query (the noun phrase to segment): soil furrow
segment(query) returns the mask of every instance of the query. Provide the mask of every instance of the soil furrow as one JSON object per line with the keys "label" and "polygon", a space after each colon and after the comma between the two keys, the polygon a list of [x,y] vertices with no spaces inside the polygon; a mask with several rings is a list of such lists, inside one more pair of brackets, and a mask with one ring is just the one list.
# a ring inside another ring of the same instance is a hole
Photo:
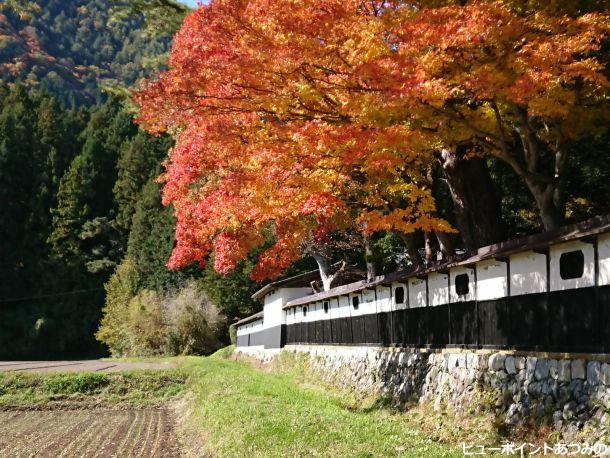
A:
{"label": "soil furrow", "polygon": [[157,419],[154,438],[152,443],[151,450],[153,453],[157,453],[157,451],[159,447],[159,445],[161,434],[163,423],[166,413],[165,411],[160,411]]}
{"label": "soil furrow", "polygon": [[68,456],[73,456],[77,451],[81,449],[82,445],[88,441],[96,432],[94,427],[98,421],[99,413],[96,415],[89,415],[87,419],[87,425],[84,431],[73,440],[59,455],[59,457]]}
{"label": "soil furrow", "polygon": [[67,415],[66,416],[64,428],[47,441],[47,446],[40,451],[42,456],[58,456],[61,452],[67,448],[72,441],[74,437],[86,430],[89,420],[85,411],[74,411]]}
{"label": "soil furrow", "polygon": [[149,456],[175,457],[180,456],[174,430],[173,420],[168,411],[155,409],[107,410],[86,409],[75,410],[0,412],[0,424],[5,432],[0,437],[0,456],[27,456],[46,457],[75,456],[98,457]]}
{"label": "soil furrow", "polygon": [[147,423],[147,421],[151,415],[151,412],[147,410],[148,411],[144,411],[141,421],[140,421],[134,438],[129,448],[133,453],[141,447],[142,436],[144,427]]}
{"label": "soil furrow", "polygon": [[137,424],[141,417],[141,411],[136,411],[135,416],[121,444],[117,449],[117,456],[122,456],[124,449],[124,448],[130,439]]}
{"label": "soil furrow", "polygon": [[108,446],[110,439],[116,436],[117,432],[121,426],[125,423],[125,419],[129,417],[128,413],[122,413],[114,415],[109,412],[106,416],[107,420],[106,424],[108,425],[105,432],[99,436],[98,441],[98,446],[96,450],[92,452],[89,456],[102,456],[104,452]]}
{"label": "soil furrow", "polygon": [[13,448],[19,449],[23,448],[23,443],[28,444],[30,440],[30,437],[35,435],[37,431],[46,421],[45,417],[42,415],[35,415],[31,412],[26,412],[24,416],[24,421],[19,422],[18,426],[16,426],[14,430],[10,431],[6,436],[7,446],[3,449],[11,452]]}
{"label": "soil furrow", "polygon": [[90,433],[84,441],[80,443],[76,451],[79,456],[86,457],[92,456],[101,446],[101,435],[105,428],[113,428],[112,421],[108,421],[108,416],[104,413],[102,413],[94,418],[89,427]]}
{"label": "soil furrow", "polygon": [[97,456],[103,457],[110,456],[118,456],[118,442],[121,441],[124,436],[133,422],[136,414],[132,411],[123,411],[122,421],[118,422],[111,435],[102,448],[98,452]]}
{"label": "soil furrow", "polygon": [[149,439],[151,435],[151,431],[154,430],[156,421],[159,415],[159,412],[151,411],[149,416],[149,420],[146,426],[146,434],[140,448],[140,455],[145,457],[144,453],[148,450],[152,453],[154,453],[154,450],[152,450],[148,447]]}

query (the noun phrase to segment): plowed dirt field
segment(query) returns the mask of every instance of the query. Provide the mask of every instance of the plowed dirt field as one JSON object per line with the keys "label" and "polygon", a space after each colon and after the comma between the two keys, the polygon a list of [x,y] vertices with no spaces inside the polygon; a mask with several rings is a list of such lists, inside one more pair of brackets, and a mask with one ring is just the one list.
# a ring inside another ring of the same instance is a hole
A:
{"label": "plowed dirt field", "polygon": [[180,453],[174,432],[174,424],[170,411],[161,409],[102,410],[95,409],[81,410],[27,411],[12,411],[0,412],[0,456],[5,457],[29,456],[42,457],[72,457],[76,456],[97,457],[127,457],[140,456],[179,457]]}

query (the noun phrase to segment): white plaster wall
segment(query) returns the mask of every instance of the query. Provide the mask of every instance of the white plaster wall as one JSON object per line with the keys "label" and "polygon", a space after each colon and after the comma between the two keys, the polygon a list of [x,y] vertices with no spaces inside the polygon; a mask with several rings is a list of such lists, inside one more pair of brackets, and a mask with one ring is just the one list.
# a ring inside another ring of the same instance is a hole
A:
{"label": "white plaster wall", "polygon": [[428,284],[429,302],[430,306],[437,306],[449,303],[449,276],[446,274],[435,272],[428,275]]}
{"label": "white plaster wall", "polygon": [[427,306],[427,302],[426,281],[425,279],[412,278],[408,280],[409,308],[423,307]]}
{"label": "white plaster wall", "polygon": [[279,290],[269,294],[267,294],[264,299],[264,313],[265,329],[274,327],[282,324],[282,307],[285,303]]}
{"label": "white plaster wall", "polygon": [[507,278],[508,272],[508,267],[506,262],[491,259],[477,263],[477,281],[476,288],[477,300],[481,301],[497,299],[508,296],[508,282]]}
{"label": "white plaster wall", "polygon": [[317,308],[318,304],[317,302],[313,302],[313,303],[307,305],[308,309],[308,312],[305,320],[309,322],[316,321],[317,317]]}
{"label": "white plaster wall", "polygon": [[293,310],[295,310],[294,321],[296,323],[300,323],[303,321],[302,306],[298,306]]}
{"label": "white plaster wall", "polygon": [[285,319],[286,321],[286,325],[290,325],[294,324],[295,320],[295,310],[294,308],[290,308],[285,311],[286,315]]}
{"label": "white plaster wall", "polygon": [[330,319],[334,319],[339,318],[339,299],[338,297],[334,297],[329,299],[330,310],[329,311]]}
{"label": "white plaster wall", "polygon": [[263,320],[256,320],[256,321],[249,323],[239,327],[236,331],[237,336],[238,335],[243,335],[252,333],[257,332],[263,329]]}
{"label": "white plaster wall", "polygon": [[608,234],[603,234],[598,237],[598,252],[599,262],[598,266],[599,270],[599,278],[598,276],[599,285],[610,285],[610,233]]}
{"label": "white plaster wall", "polygon": [[392,294],[392,290],[390,286],[383,286],[381,285],[376,287],[377,299],[377,309],[379,313],[384,313],[392,311],[392,300],[393,302]]}
{"label": "white plaster wall", "polygon": [[256,321],[249,323],[246,324],[238,327],[236,331],[236,335],[246,335],[252,333],[257,332],[263,329],[263,320],[256,320]]}
{"label": "white plaster wall", "polygon": [[318,321],[326,319],[326,317],[323,310],[323,303],[322,301],[318,301],[315,305],[315,309],[314,313],[312,317],[314,321]]}
{"label": "white plaster wall", "polygon": [[264,299],[264,313],[265,329],[272,328],[285,323],[284,319],[285,317],[282,308],[285,304],[291,300],[309,295],[312,293],[311,287],[289,288],[285,288],[281,287],[266,295]]}
{"label": "white plaster wall", "polygon": [[264,319],[262,320],[258,320],[253,322],[249,325],[252,333],[254,332],[258,332],[264,329]]}
{"label": "white plaster wall", "polygon": [[[469,268],[460,266],[460,267],[451,268],[450,271],[451,284],[450,289],[450,298],[451,302],[461,302],[474,301],[476,296],[476,289],[475,274],[474,269]],[[459,275],[463,274],[467,274],[469,278],[469,289],[468,294],[461,296],[457,294],[455,286],[455,278]]]}
{"label": "white plaster wall", "polygon": [[[408,287],[406,283],[396,282],[392,283],[391,306],[391,310],[402,310],[408,308],[409,300]],[[398,287],[404,287],[404,302],[397,304],[395,300],[395,292]]]}
{"label": "white plaster wall", "polygon": [[303,322],[309,322],[313,321],[313,317],[315,309],[315,301],[314,303],[306,304],[300,307],[302,312],[303,308],[303,307],[307,308],[307,313],[303,316],[302,321]]}
{"label": "white plaster wall", "polygon": [[510,256],[510,292],[511,296],[515,296],[527,294],[541,293],[546,291],[546,255],[530,251],[517,254]]}
{"label": "white plaster wall", "polygon": [[[575,241],[552,246],[550,250],[550,291],[557,291],[594,286],[595,282],[595,271],[594,248],[593,244],[588,243],[584,243],[580,241]],[[560,260],[561,254],[577,250],[581,250],[584,255],[584,269],[582,277],[575,279],[571,279],[565,280],[560,277]]]}
{"label": "white plaster wall", "polygon": [[313,308],[311,316],[311,321],[319,321],[321,317],[321,310],[322,306],[321,302],[316,302],[313,306]]}
{"label": "white plaster wall", "polygon": [[350,299],[347,295],[343,295],[339,297],[339,317],[342,318],[347,318],[351,316],[351,304]]}
{"label": "white plaster wall", "polygon": [[361,292],[362,301],[360,307],[362,315],[369,314],[373,314],[377,313],[377,307],[375,291],[374,289],[366,289]]}
{"label": "white plaster wall", "polygon": [[[349,294],[350,306],[350,312],[351,316],[361,316],[363,313],[363,308],[364,310],[362,297],[360,293],[351,293]],[[352,305],[352,298],[356,296],[360,298],[358,299],[360,300],[358,309],[354,309]]]}
{"label": "white plaster wall", "polygon": [[[331,299],[327,299],[320,302],[321,306],[320,315],[320,319],[325,320],[330,320],[331,318]],[[326,313],[324,310],[324,304],[327,303],[328,305],[328,310]]]}

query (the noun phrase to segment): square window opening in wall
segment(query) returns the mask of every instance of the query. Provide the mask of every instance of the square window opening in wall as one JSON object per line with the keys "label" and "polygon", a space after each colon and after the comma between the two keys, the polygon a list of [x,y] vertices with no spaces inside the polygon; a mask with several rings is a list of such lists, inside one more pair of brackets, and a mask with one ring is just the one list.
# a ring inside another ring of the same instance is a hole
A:
{"label": "square window opening in wall", "polygon": [[400,286],[395,289],[395,303],[398,304],[403,304],[405,300],[405,294],[404,287]]}
{"label": "square window opening in wall", "polygon": [[325,302],[323,303],[324,313],[327,314],[328,314],[329,310],[329,302]]}
{"label": "square window opening in wall", "polygon": [[469,291],[469,278],[468,274],[460,274],[455,277],[455,291],[458,296],[464,296],[468,295]]}
{"label": "square window opening in wall", "polygon": [[354,310],[358,310],[359,306],[359,297],[357,296],[353,296],[352,299],[352,305]]}
{"label": "square window opening in wall", "polygon": [[302,310],[303,316],[306,316],[307,315],[307,311],[308,311],[307,307],[303,307]]}
{"label": "square window opening in wall", "polygon": [[584,271],[584,255],[581,249],[575,251],[567,252],[561,254],[559,263],[560,265],[560,275],[563,280],[575,279],[583,277]]}

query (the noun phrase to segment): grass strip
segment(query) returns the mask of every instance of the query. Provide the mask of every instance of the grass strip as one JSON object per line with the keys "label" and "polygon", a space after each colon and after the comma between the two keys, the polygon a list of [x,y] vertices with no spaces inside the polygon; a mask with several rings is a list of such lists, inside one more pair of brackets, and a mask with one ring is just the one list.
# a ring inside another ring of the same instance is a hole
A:
{"label": "grass strip", "polygon": [[0,373],[0,409],[5,410],[24,408],[29,409],[51,407],[61,404],[69,404],[122,405],[136,407],[155,405],[171,399],[183,391],[187,375],[184,370],[146,370],[111,373],[86,372],[80,373],[32,373],[14,372]]}
{"label": "grass strip", "polygon": [[395,456],[424,457],[463,456],[457,450],[435,442],[420,432],[406,425],[403,419],[389,408],[355,408],[338,394],[329,392],[315,386],[305,386],[298,381],[298,374],[287,371],[277,372],[266,372],[258,370],[246,363],[214,357],[190,359],[184,367],[190,374],[188,387],[194,399],[190,407],[190,426],[205,435],[207,451],[216,456],[348,456],[352,457]]}

